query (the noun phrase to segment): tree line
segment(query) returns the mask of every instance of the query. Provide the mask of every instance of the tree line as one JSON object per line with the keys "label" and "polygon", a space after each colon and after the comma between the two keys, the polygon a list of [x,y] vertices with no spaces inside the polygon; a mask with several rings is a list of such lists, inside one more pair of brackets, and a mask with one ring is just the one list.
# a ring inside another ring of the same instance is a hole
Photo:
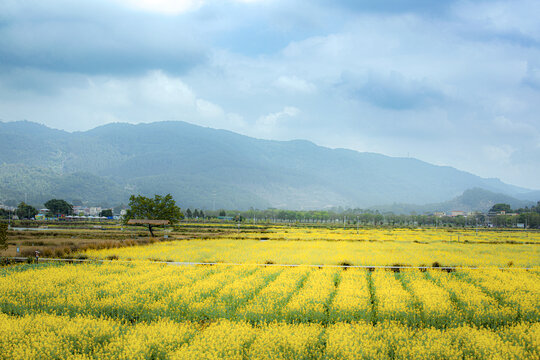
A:
{"label": "tree line", "polygon": [[[44,207],[48,210],[48,215],[52,217],[67,216],[74,214],[73,205],[62,199],[51,199],[44,203]],[[13,212],[4,209],[0,209],[0,219],[7,219],[15,215],[20,219],[33,219],[39,212],[34,206],[21,202]],[[114,212],[110,209],[101,210],[100,216],[112,217]]]}
{"label": "tree line", "polygon": [[[312,210],[306,211],[275,209],[268,209],[264,210],[252,209],[245,211],[235,211],[227,210],[207,211],[206,215],[210,218],[216,218],[225,214],[225,213],[235,221],[258,222],[339,223],[348,225],[377,226],[387,225],[392,226],[454,226],[459,227],[486,226],[490,225],[502,227],[514,227],[520,224],[532,228],[540,228],[540,202],[535,206],[512,210],[508,204],[495,204],[488,214],[478,212],[463,216],[442,216],[431,214],[396,214],[389,212],[383,213],[376,211],[359,209],[337,210]],[[505,210],[505,214],[493,214]],[[511,213],[517,213],[518,215],[507,215]]]}
{"label": "tree line", "polygon": [[[167,215],[166,210],[175,214],[174,222],[184,219],[195,220],[228,217],[234,221],[247,222],[283,222],[314,223],[341,223],[346,225],[399,226],[455,226],[459,227],[480,226],[515,227],[522,223],[524,227],[535,228],[540,228],[540,201],[534,206],[512,210],[509,204],[495,204],[487,214],[477,212],[466,216],[441,216],[431,215],[382,213],[377,211],[359,209],[335,210],[298,210],[268,209],[264,210],[252,209],[245,211],[226,210],[204,211],[200,209],[187,209],[182,213],[170,194],[164,196],[156,195],[152,198],[147,198],[143,196],[131,196],[129,205],[127,218],[132,218],[136,215],[148,219],[159,219]],[[52,216],[73,215],[73,206],[64,200],[58,199],[51,199],[44,204]],[[15,212],[19,219],[32,219],[39,212],[32,206],[21,201]],[[0,218],[7,219],[11,214],[6,210],[0,209]],[[112,216],[112,210],[108,209],[101,212],[101,216]],[[134,206],[146,211],[133,212]]]}

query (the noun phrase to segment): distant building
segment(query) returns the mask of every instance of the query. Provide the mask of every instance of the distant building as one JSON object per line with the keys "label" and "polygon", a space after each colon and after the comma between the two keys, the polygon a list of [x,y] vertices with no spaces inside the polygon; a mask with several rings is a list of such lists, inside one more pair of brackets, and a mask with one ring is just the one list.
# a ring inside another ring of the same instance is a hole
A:
{"label": "distant building", "polygon": [[506,211],[502,210],[504,211],[500,211],[496,212],[492,211],[488,212],[488,216],[497,216],[501,215],[512,216],[516,216],[520,214],[516,213],[506,213]]}
{"label": "distant building", "polygon": [[92,216],[99,216],[102,210],[102,208],[100,207],[90,207],[89,211],[89,215]]}
{"label": "distant building", "polygon": [[233,218],[232,216],[218,216],[217,218],[221,220],[225,220],[229,221],[234,219]]}
{"label": "distant building", "polygon": [[47,220],[48,212],[49,214],[49,209],[45,208],[42,208],[41,210],[40,208],[38,214],[33,217],[37,220]]}
{"label": "distant building", "polygon": [[451,217],[464,216],[466,215],[465,211],[453,210],[455,211],[451,211],[450,214]]}
{"label": "distant building", "polygon": [[446,213],[444,212],[434,212],[433,215],[437,217],[442,217],[446,216]]}
{"label": "distant building", "polygon": [[90,214],[90,210],[88,207],[82,206],[73,206],[73,214],[76,216],[89,216]]}

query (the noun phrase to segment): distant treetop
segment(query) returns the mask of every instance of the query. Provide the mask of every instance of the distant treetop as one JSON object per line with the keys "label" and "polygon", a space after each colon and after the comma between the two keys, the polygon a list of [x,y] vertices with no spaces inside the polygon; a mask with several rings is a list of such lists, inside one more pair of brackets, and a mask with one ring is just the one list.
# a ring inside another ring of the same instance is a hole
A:
{"label": "distant treetop", "polygon": [[512,211],[511,207],[509,204],[500,203],[493,205],[489,212],[504,212],[508,213]]}
{"label": "distant treetop", "polygon": [[43,205],[50,211],[50,213],[57,216],[58,215],[72,215],[73,213],[73,209],[72,205],[68,203],[64,200],[58,199],[52,199],[48,201]]}

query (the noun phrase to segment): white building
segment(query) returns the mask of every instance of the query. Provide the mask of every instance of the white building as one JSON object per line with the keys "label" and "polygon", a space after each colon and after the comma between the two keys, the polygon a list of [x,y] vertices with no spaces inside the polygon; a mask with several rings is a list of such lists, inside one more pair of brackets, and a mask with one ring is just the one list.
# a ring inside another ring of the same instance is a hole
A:
{"label": "white building", "polygon": [[89,211],[89,215],[92,216],[99,216],[102,210],[102,208],[100,207],[90,207]]}

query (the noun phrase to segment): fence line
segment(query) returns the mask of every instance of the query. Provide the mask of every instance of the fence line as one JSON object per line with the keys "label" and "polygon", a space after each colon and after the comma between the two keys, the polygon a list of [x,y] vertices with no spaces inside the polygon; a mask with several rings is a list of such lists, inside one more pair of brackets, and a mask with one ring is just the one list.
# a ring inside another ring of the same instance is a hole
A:
{"label": "fence line", "polygon": [[[315,267],[320,268],[324,267],[331,268],[350,268],[373,269],[390,269],[394,270],[401,269],[415,269],[426,270],[430,269],[443,270],[463,270],[467,269],[476,270],[488,269],[511,270],[533,270],[533,267],[499,267],[459,266],[424,266],[382,265],[344,265],[322,264],[285,264],[263,263],[231,263],[209,262],[187,262],[165,261],[149,261],[150,263],[163,264],[178,266],[193,266],[197,265],[218,266],[244,266],[248,265],[253,266],[263,266],[268,267],[272,266],[285,267]],[[137,263],[137,261],[125,260],[95,259],[74,259],[52,258],[39,258],[37,262],[43,261],[58,262],[67,262],[71,263],[75,262],[106,263],[112,262],[123,263]],[[19,262],[24,262],[35,258],[31,257],[4,257]]]}

